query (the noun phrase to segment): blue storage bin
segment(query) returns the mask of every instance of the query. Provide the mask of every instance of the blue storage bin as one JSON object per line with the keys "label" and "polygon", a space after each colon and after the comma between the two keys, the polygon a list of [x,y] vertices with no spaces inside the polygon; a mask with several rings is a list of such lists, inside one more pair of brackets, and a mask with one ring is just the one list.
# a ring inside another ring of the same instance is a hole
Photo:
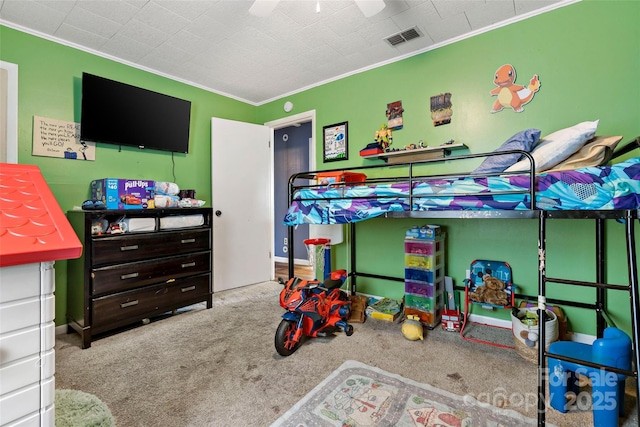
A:
{"label": "blue storage bin", "polygon": [[442,268],[438,268],[435,270],[424,270],[412,268],[405,268],[405,280],[409,281],[418,282],[429,283],[433,284],[435,281],[439,280],[442,276]]}

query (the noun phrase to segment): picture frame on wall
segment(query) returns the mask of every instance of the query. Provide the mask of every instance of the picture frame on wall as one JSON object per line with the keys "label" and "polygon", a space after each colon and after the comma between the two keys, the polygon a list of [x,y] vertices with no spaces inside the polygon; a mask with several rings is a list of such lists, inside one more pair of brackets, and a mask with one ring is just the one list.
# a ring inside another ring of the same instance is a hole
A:
{"label": "picture frame on wall", "polygon": [[339,161],[348,159],[348,122],[344,121],[323,127],[323,162]]}

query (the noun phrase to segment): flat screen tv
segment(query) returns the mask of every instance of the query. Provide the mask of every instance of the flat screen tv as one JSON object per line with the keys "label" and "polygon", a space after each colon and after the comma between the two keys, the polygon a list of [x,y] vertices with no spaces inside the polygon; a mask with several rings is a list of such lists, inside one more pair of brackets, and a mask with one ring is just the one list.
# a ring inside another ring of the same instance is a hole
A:
{"label": "flat screen tv", "polygon": [[191,102],[83,72],[82,79],[82,93],[80,139],[84,141],[122,145],[184,153],[188,153]]}

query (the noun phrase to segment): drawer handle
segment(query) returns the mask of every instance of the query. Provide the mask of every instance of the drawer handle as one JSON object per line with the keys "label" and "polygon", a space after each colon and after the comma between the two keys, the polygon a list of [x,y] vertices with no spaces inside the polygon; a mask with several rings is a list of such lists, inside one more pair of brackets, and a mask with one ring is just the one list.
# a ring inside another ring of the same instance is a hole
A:
{"label": "drawer handle", "polygon": [[196,262],[188,262],[190,263],[185,263],[181,265],[183,267],[181,268],[186,268],[195,266],[196,264]]}
{"label": "drawer handle", "polygon": [[132,301],[120,304],[121,308],[125,308],[133,306],[138,305],[138,300],[133,300],[135,301]]}
{"label": "drawer handle", "polygon": [[196,239],[195,238],[191,238],[189,239],[182,239],[181,242],[182,244],[191,243],[195,243],[196,241]]}
{"label": "drawer handle", "polygon": [[124,280],[138,277],[139,275],[139,273],[137,272],[133,272],[135,273],[132,273],[121,275],[121,280]]}
{"label": "drawer handle", "polygon": [[187,292],[192,291],[196,289],[196,286],[194,285],[192,286],[190,286],[185,288],[181,288],[181,292]]}
{"label": "drawer handle", "polygon": [[124,246],[120,247],[120,249],[122,252],[126,251],[135,250],[139,249],[139,245],[131,245],[129,246]]}

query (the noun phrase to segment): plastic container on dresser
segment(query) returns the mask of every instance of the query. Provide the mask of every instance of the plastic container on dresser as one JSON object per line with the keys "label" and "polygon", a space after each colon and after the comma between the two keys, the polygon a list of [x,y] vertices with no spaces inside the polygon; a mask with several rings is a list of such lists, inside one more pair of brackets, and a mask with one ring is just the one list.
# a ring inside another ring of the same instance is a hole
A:
{"label": "plastic container on dresser", "polygon": [[415,315],[419,317],[422,323],[431,330],[440,323],[442,309],[444,305],[444,235],[439,235],[434,240],[424,239],[405,239],[405,286],[404,315]]}
{"label": "plastic container on dresser", "polygon": [[[82,336],[82,348],[90,347],[92,339],[97,335],[190,305],[206,301],[208,309],[212,307],[212,232],[211,228],[212,208],[175,208],[167,209],[81,211],[69,211],[67,215],[79,238],[84,244],[84,253],[80,259],[68,262],[67,309],[68,332],[76,331]],[[103,233],[106,224],[114,224],[118,234]]]}

